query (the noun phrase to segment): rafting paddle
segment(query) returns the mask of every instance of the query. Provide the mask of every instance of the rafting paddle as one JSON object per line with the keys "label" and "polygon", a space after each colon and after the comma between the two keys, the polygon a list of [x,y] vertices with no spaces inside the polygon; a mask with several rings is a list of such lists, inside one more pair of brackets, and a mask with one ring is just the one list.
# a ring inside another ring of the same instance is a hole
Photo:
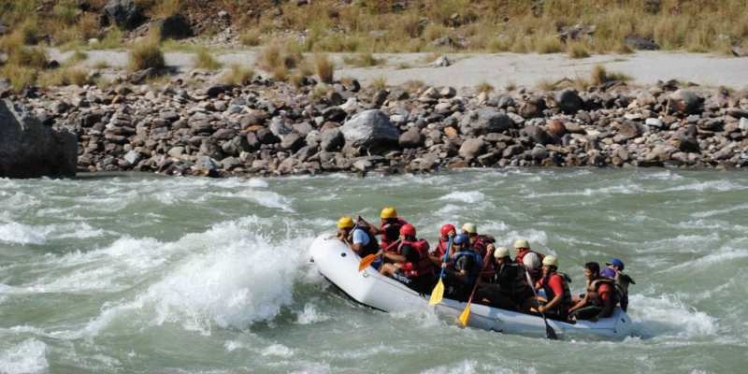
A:
{"label": "rafting paddle", "polygon": [[[540,312],[544,322],[546,329],[546,335],[548,339],[553,340],[557,340],[558,338],[554,329],[550,326],[544,313]],[[534,294],[536,299],[538,299],[538,296],[529,274],[526,270],[525,272],[526,278]]]}
{"label": "rafting paddle", "polygon": [[359,273],[365,269],[371,265],[378,257],[382,256],[384,252],[390,249],[400,242],[400,239],[388,245],[385,249],[381,250],[375,254],[371,254],[366,256],[360,261],[359,266]]}
{"label": "rafting paddle", "polygon": [[433,306],[440,303],[443,299],[444,289],[443,279],[445,272],[446,267],[445,265],[448,260],[450,251],[453,243],[453,236],[449,235],[448,239],[448,243],[442,263],[442,267],[438,282],[432,292],[430,296],[429,305]]}
{"label": "rafting paddle", "polygon": [[477,274],[474,287],[473,288],[467,303],[466,307],[460,315],[458,319],[460,323],[463,327],[467,326],[469,320],[470,314],[470,309],[472,301],[478,286],[480,275],[486,267],[488,262],[489,257],[492,252],[487,250],[485,256],[483,260],[483,264],[480,271]]}

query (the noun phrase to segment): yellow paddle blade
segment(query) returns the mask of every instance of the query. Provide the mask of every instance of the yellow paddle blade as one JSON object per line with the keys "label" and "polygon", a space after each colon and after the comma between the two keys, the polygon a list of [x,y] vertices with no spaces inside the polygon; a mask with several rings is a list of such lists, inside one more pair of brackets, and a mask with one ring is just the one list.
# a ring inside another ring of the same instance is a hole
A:
{"label": "yellow paddle blade", "polygon": [[360,273],[362,271],[371,265],[376,259],[378,257],[377,254],[371,254],[366,256],[360,261],[358,269]]}
{"label": "yellow paddle blade", "polygon": [[458,319],[463,328],[464,327],[467,326],[468,321],[470,316],[470,308],[471,304],[469,302],[466,307],[462,313],[460,315]]}
{"label": "yellow paddle blade", "polygon": [[430,296],[429,305],[433,306],[434,305],[438,304],[442,301],[444,292],[444,285],[441,278],[439,278],[439,280],[437,284],[433,290]]}

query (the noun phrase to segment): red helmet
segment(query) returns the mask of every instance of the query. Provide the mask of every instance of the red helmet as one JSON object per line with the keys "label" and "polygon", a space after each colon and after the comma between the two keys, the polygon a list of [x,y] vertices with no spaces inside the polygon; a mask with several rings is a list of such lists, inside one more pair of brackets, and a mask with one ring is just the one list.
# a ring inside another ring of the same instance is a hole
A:
{"label": "red helmet", "polygon": [[401,227],[400,231],[400,235],[405,236],[411,236],[415,237],[416,235],[416,231],[415,227],[411,224],[406,224]]}
{"label": "red helmet", "polygon": [[440,232],[441,237],[446,237],[448,236],[450,232],[456,232],[456,229],[454,225],[450,224],[445,224],[441,227]]}

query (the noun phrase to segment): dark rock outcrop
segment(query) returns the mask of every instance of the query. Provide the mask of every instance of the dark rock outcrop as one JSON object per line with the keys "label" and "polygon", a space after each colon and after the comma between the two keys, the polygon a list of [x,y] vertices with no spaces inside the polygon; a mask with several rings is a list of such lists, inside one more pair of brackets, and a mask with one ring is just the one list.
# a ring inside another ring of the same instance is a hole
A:
{"label": "dark rock outcrop", "polygon": [[2,100],[0,104],[0,177],[21,178],[33,178],[45,176],[60,177],[70,177],[75,176],[77,167],[77,140],[75,135],[66,131],[58,131],[46,126],[39,120],[31,116],[24,107],[15,107],[9,100]]}

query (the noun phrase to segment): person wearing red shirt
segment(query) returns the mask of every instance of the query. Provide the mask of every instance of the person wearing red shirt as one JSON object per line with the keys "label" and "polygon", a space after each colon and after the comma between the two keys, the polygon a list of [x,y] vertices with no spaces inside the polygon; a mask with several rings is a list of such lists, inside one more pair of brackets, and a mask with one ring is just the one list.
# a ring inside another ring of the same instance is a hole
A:
{"label": "person wearing red shirt", "polygon": [[572,316],[578,320],[587,320],[596,321],[600,318],[606,318],[611,316],[618,302],[618,298],[613,280],[600,276],[600,265],[596,262],[589,262],[585,264],[585,274],[587,281],[587,292],[582,299],[575,304],[569,311]]}
{"label": "person wearing red shirt", "polygon": [[544,305],[537,307],[538,311],[545,314],[548,318],[560,320],[567,320],[568,316],[569,308],[572,304],[572,299],[570,290],[568,285],[569,281],[565,274],[558,272],[558,260],[555,256],[549,255],[544,258],[542,264],[542,278],[536,283],[536,289],[540,289],[544,290],[548,302]]}

